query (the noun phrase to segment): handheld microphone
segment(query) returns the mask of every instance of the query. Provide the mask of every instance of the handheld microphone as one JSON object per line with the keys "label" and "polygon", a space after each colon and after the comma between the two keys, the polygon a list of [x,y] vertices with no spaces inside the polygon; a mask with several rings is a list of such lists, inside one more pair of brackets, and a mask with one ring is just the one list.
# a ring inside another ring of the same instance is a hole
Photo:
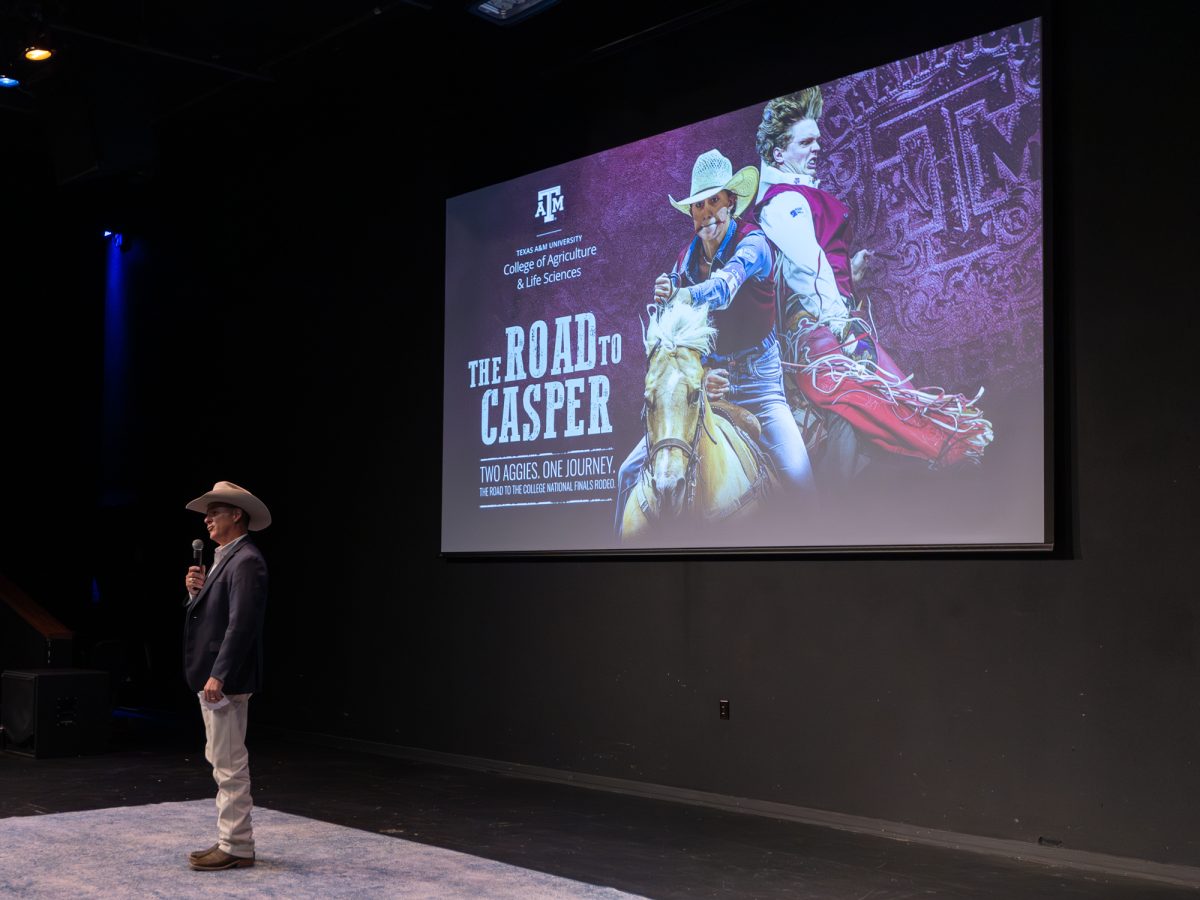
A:
{"label": "handheld microphone", "polygon": [[194,565],[202,568],[203,541],[200,539],[195,539],[192,543]]}

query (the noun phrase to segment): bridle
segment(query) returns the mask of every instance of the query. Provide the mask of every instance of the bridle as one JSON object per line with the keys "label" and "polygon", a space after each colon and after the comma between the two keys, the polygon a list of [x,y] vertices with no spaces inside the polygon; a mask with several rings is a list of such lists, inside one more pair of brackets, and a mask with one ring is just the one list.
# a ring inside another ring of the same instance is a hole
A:
{"label": "bridle", "polygon": [[[698,414],[696,427],[690,443],[676,437],[668,437],[651,444],[647,420],[647,410],[644,404],[642,411],[642,418],[645,429],[645,441],[647,445],[647,459],[641,470],[637,487],[639,503],[647,519],[657,515],[657,507],[650,504],[643,487],[650,478],[656,456],[661,451],[674,448],[683,452],[686,458],[684,509],[690,513],[694,503],[698,468],[701,457],[700,449],[701,437],[706,433],[712,443],[716,445],[716,439],[707,428],[705,417],[707,400],[702,383],[698,391]],[[647,370],[655,354],[660,348],[663,341],[659,340],[647,356]]]}

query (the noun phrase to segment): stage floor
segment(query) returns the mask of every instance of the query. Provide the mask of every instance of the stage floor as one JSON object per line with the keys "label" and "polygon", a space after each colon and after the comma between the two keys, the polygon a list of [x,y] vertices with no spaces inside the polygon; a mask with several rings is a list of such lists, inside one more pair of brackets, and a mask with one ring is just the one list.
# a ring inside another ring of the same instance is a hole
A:
{"label": "stage floor", "polygon": [[[538,882],[546,892],[535,896],[590,896],[588,885],[653,898],[786,898],[790,900],[899,900],[928,896],[982,900],[1089,898],[1093,900],[1153,900],[1197,896],[1191,889],[1099,876],[765,818],[505,776],[255,737],[252,725],[249,744],[254,798],[263,826],[257,837],[259,859],[279,861],[295,856],[294,842],[282,836],[268,810],[343,828],[350,829],[504,864],[493,871],[515,877],[545,875],[564,880]],[[214,790],[200,744],[146,731],[114,741],[112,752],[92,757],[38,760],[0,753],[0,819],[104,809],[108,817],[130,816],[113,808],[212,800]],[[258,881],[272,871],[271,867],[198,874],[187,869],[185,854],[215,841],[215,823],[202,804],[184,804],[189,817],[185,826],[161,825],[168,833],[154,835],[155,865],[174,866],[180,878],[204,877],[227,884],[250,875]],[[462,896],[455,882],[423,883],[422,896]],[[12,832],[38,834],[32,823],[0,822]],[[36,839],[21,857],[36,862]],[[77,841],[90,842],[94,834],[83,829]],[[252,893],[270,893],[267,881]],[[494,896],[506,895],[498,879]]]}

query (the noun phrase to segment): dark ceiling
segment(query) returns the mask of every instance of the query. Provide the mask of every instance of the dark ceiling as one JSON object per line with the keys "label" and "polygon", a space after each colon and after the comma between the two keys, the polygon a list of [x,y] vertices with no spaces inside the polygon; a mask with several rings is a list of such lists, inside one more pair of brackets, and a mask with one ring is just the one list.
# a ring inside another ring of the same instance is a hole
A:
{"label": "dark ceiling", "polygon": [[[619,65],[630,49],[659,41],[672,48],[660,66],[681,69],[674,45],[715,17],[714,29],[727,30],[750,0],[656,0],[652,3],[629,0],[559,0],[519,22],[499,27],[470,12],[464,0],[267,0],[257,2],[149,3],[144,0],[0,0],[0,71],[21,78],[20,88],[0,90],[0,136],[10,163],[0,182],[19,188],[35,173],[41,182],[76,193],[81,185],[149,180],[214,136],[246,134],[285,142],[302,128],[337,133],[337,115],[361,132],[364,120],[387,120],[397,141],[406,129],[437,138],[432,124],[470,95],[477,111],[501,118],[503,98],[527,85],[552,93],[579,73]],[[30,63],[21,56],[26,45],[46,41],[56,53],[48,62]]]}
{"label": "dark ceiling", "polygon": [[[7,116],[42,114],[44,94],[69,82],[102,82],[114,74],[137,84],[145,109],[154,120],[187,115],[198,106],[234,102],[227,96],[241,87],[283,86],[319,72],[330,78],[354,77],[373,68],[362,56],[382,51],[401,60],[414,76],[434,70],[467,69],[486,82],[529,71],[571,66],[743,5],[745,0],[627,2],[623,0],[561,0],[516,24],[496,26],[469,12],[465,0],[313,0],[149,4],[142,0],[100,0],[35,3],[27,0],[1,0],[0,5],[0,68],[22,79],[22,87],[0,92],[0,111]],[[38,64],[24,61],[21,50],[42,35],[57,52],[52,60]]]}

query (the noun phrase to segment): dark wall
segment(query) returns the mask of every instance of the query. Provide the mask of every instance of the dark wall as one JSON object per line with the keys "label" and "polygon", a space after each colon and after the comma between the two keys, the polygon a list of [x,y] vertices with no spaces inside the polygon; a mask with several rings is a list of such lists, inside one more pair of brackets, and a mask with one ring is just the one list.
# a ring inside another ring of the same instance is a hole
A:
{"label": "dark wall", "polygon": [[[271,505],[277,522],[262,538],[272,569],[267,688],[258,701],[259,720],[300,729],[745,796],[982,835],[1060,839],[1066,847],[1200,866],[1198,605],[1192,575],[1198,449],[1191,388],[1197,316],[1192,308],[1192,153],[1178,135],[1187,59],[1182,31],[1147,12],[1120,20],[1056,11],[1048,37],[1056,552],[1021,557],[451,561],[438,557],[442,234],[444,197],[1050,10],[1043,7],[926,8],[830,11],[747,3],[699,25],[582,60],[539,67],[527,44],[417,79],[403,55],[356,63],[343,86],[307,84],[299,73],[278,95],[249,92],[164,127],[162,171],[139,221],[146,262],[131,292],[133,340],[124,472],[130,499],[94,505],[70,494],[88,480],[42,459],[96,418],[94,402],[49,414],[60,393],[34,383],[18,414],[45,432],[18,455],[30,485],[46,483],[62,523],[31,485],[17,494],[35,513],[39,539],[16,527],[0,558],[10,575],[38,582],[48,538],[102,534],[84,563],[64,565],[82,583],[89,564],[110,586],[92,632],[136,633],[153,654],[151,699],[183,704],[175,670],[177,588],[198,523],[181,505],[220,478],[247,484]],[[729,40],[743,79],[708,79],[706,40],[714,32]],[[53,351],[67,371],[95,374],[95,351],[73,345]],[[479,73],[490,61],[527,89],[519,106]],[[56,314],[4,312],[7,322],[52,333]],[[52,609],[76,609],[60,575],[44,577]],[[732,720],[718,720],[717,699],[731,700]]]}

